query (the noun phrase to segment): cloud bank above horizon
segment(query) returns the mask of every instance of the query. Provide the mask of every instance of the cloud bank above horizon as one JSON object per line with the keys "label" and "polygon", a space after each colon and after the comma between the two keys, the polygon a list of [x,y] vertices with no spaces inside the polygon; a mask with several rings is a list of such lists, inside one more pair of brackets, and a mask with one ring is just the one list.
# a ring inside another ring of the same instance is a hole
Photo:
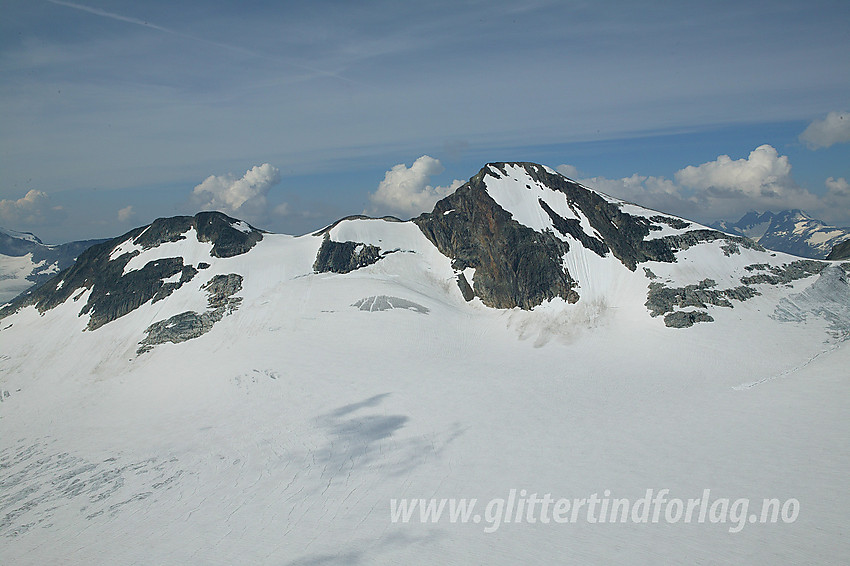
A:
{"label": "cloud bank above horizon", "polygon": [[816,194],[794,181],[790,160],[767,143],[753,149],[746,158],[734,159],[727,155],[719,155],[716,160],[697,165],[689,165],[675,172],[673,179],[636,174],[617,179],[600,176],[583,177],[575,166],[563,163],[556,168],[559,172],[588,186],[616,197],[658,210],[707,223],[718,220],[736,220],[749,210],[776,212],[787,209],[802,209],[828,222],[846,223],[850,206],[850,188],[844,177],[825,179],[826,193]]}
{"label": "cloud bank above horizon", "polygon": [[[519,160],[553,164],[572,163],[599,178],[620,179],[634,173],[668,179],[684,190],[708,194],[708,189],[682,186],[674,172],[728,154],[734,162],[765,143],[795,164],[795,182],[817,195],[828,192],[825,179],[850,179],[847,119],[850,79],[837,70],[850,68],[849,3],[830,0],[787,0],[767,11],[758,3],[738,2],[672,4],[517,2],[458,3],[439,0],[415,3],[257,3],[71,0],[33,2],[11,1],[0,24],[0,198],[8,209],[34,189],[66,212],[59,221],[41,224],[49,239],[106,236],[142,219],[188,211],[186,193],[213,172],[242,172],[256,164],[271,163],[280,171],[280,182],[239,206],[250,214],[264,213],[273,231],[305,231],[343,211],[378,209],[414,215],[458,179],[489,161]],[[210,186],[205,203],[234,208],[225,188]],[[42,216],[23,215],[2,221],[22,230]],[[420,155],[436,159],[445,172],[420,174],[434,165],[414,163]],[[406,164],[399,173],[378,187],[394,164]],[[777,182],[788,198],[793,187]]]}
{"label": "cloud bank above horizon", "polygon": [[42,227],[62,220],[65,215],[63,208],[52,203],[49,195],[41,191],[31,189],[22,197],[18,199],[0,199],[0,220],[6,226],[20,226],[27,228]]}

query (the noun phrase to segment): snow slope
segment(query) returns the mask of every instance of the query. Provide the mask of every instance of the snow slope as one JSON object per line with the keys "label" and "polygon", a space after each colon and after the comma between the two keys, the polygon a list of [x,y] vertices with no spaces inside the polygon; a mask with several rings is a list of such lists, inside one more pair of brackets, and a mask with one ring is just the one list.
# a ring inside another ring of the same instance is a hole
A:
{"label": "snow slope", "polygon": [[0,228],[0,305],[4,304],[33,286],[44,282],[63,269],[71,265],[78,254],[100,240],[82,241],[53,246],[44,244],[33,234]]}
{"label": "snow slope", "polygon": [[[761,294],[726,307],[707,305],[714,322],[673,329],[644,305],[652,281],[681,287],[712,278],[720,289],[740,286],[743,278],[799,259],[745,247],[731,254],[718,239],[679,250],[676,262],[648,261],[629,271],[611,252],[603,257],[572,239],[562,264],[578,283],[579,300],[572,305],[557,297],[530,310],[489,308],[477,297],[467,302],[457,284],[457,270],[412,221],[343,220],[326,232],[328,240],[391,250],[375,263],[342,274],[313,270],[325,233],[295,237],[267,233],[245,254],[215,258],[193,228],[178,242],[138,250],[132,266],[180,253],[185,265],[210,264],[162,300],[146,303],[92,331],[80,311],[93,292],[82,288],[61,305],[41,313],[32,305],[0,320],[0,560],[2,564],[91,563],[178,564],[295,564],[738,563],[761,564],[839,563],[850,554],[846,533],[850,433],[847,329],[819,312],[829,297],[839,297],[830,312],[845,322],[846,273],[836,261],[826,272],[780,284],[751,283]],[[595,524],[511,523],[487,534],[484,523],[392,523],[390,499],[418,498],[506,498],[510,489],[580,499],[609,489],[613,497],[641,498],[648,489],[670,489],[670,497],[693,498],[710,489],[715,497],[798,499],[801,511],[795,523],[747,524],[736,534],[725,524]],[[231,272],[242,275],[241,304],[200,337],[136,353],[149,325],[182,312],[207,309],[206,282]],[[535,208],[539,198],[592,231],[587,215],[511,168],[513,180],[485,178],[488,193],[516,219],[541,233],[555,230]]]}

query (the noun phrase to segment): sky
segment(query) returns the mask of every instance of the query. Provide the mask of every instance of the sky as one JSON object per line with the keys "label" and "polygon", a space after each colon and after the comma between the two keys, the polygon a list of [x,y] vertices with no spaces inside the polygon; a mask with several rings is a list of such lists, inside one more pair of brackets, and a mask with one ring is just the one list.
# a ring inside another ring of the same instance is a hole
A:
{"label": "sky", "polygon": [[47,0],[0,0],[0,227],[31,232],[50,243],[118,235],[158,217],[217,209],[274,232],[305,234],[348,214],[416,216],[492,161],[535,161],[609,194],[701,222],[738,218],[748,211],[799,208],[836,225],[850,225],[850,3],[845,1],[617,2],[355,2]]}

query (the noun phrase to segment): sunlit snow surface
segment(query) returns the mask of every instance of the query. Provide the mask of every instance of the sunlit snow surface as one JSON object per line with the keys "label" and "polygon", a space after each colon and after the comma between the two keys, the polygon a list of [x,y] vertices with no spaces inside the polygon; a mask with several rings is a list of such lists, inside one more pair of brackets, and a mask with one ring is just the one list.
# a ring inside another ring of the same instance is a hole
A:
{"label": "sunlit snow surface", "polygon": [[[760,286],[764,294],[730,308],[710,308],[715,323],[670,329],[645,309],[648,276],[573,244],[564,263],[579,282],[580,301],[572,306],[557,300],[528,311],[499,311],[462,299],[449,259],[438,253],[412,223],[342,221],[330,236],[398,251],[370,266],[344,275],[311,271],[322,237],[266,235],[247,255],[217,259],[188,249],[190,238],[172,250],[212,264],[166,299],[144,306],[94,331],[84,331],[88,318],[78,316],[87,294],[42,315],[31,307],[0,321],[0,564],[481,564],[839,563],[850,554],[846,535],[850,426],[848,418],[850,350],[834,323],[811,305],[836,282],[813,288],[817,275],[785,287]],[[506,498],[510,489],[580,499],[610,489],[612,497],[641,498],[648,489],[671,489],[670,497],[694,498],[711,488],[713,497],[799,499],[801,513],[794,524],[748,524],[737,534],[723,524],[507,524],[488,535],[481,524],[392,524],[390,498]],[[243,274],[242,305],[200,338],[135,355],[146,326],[175,314],[205,307],[201,286],[217,274]],[[746,250],[726,258],[716,242],[680,252],[678,264],[646,263],[660,280],[685,285],[710,276],[722,287],[732,286],[748,264],[763,260],[777,265],[795,258]],[[147,260],[172,255],[152,249]]]}
{"label": "sunlit snow surface", "polygon": [[2,266],[0,266],[0,305],[9,301],[32,286],[33,282],[26,279],[27,276],[31,275],[37,266],[32,260],[32,253],[18,257],[7,256],[3,258]]}

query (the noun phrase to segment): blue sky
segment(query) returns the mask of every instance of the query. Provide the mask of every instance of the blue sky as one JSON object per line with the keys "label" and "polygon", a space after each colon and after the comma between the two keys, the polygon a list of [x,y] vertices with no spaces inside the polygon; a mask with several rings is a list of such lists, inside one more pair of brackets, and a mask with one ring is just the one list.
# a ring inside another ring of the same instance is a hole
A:
{"label": "blue sky", "polygon": [[850,226],[850,3],[840,2],[320,2],[172,2],[0,0],[0,226],[34,232],[46,241],[113,236],[156,218],[214,206],[276,232],[303,233],[351,213],[414,215],[490,161],[525,160],[541,162],[612,194],[701,221],[738,217],[749,209],[801,208],[835,223]]}

